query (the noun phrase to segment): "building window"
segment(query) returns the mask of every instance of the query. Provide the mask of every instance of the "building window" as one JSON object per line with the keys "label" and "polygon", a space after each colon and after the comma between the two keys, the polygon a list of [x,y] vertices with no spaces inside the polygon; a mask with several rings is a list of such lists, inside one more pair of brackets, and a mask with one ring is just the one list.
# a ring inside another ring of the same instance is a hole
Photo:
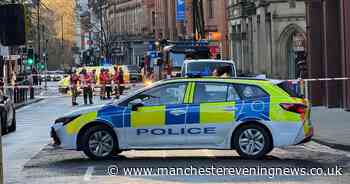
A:
{"label": "building window", "polygon": [[208,10],[209,18],[214,18],[214,6],[213,1],[215,0],[208,0]]}
{"label": "building window", "polygon": [[233,26],[232,27],[232,33],[236,33],[237,32],[236,27],[236,25],[235,25]]}
{"label": "building window", "polygon": [[156,24],[156,18],[155,13],[156,12],[152,11],[152,26],[155,26]]}
{"label": "building window", "polygon": [[289,7],[292,8],[296,8],[296,0],[289,0]]}

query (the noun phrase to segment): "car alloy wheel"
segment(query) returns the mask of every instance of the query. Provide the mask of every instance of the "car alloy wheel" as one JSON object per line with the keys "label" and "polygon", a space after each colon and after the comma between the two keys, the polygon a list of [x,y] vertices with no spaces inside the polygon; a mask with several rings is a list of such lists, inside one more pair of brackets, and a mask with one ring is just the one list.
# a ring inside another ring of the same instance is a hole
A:
{"label": "car alloy wheel", "polygon": [[265,139],[262,132],[260,130],[252,128],[250,128],[245,130],[240,134],[239,139],[239,146],[242,151],[243,152],[248,155],[252,155],[253,156],[258,154],[264,149],[265,145]]}
{"label": "car alloy wheel", "polygon": [[94,154],[94,156],[102,158],[102,157],[106,157],[111,154],[112,150],[113,152],[114,144],[113,137],[110,133],[110,132],[103,130],[99,130],[91,134],[88,141],[88,145],[90,152]]}

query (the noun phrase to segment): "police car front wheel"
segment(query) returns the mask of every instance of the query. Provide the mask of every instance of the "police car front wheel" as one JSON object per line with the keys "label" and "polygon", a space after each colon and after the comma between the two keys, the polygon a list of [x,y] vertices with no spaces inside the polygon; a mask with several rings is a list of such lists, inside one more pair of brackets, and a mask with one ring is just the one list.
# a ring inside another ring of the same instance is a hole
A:
{"label": "police car front wheel", "polygon": [[108,159],[108,158],[112,157],[115,152],[117,152],[117,142],[115,138],[114,132],[108,128],[103,126],[95,126],[90,128],[84,133],[83,140],[83,150],[86,155],[90,158],[96,160]]}
{"label": "police car front wheel", "polygon": [[251,159],[257,159],[262,157],[266,155],[271,149],[272,144],[269,132],[264,128],[258,125],[252,124],[244,126],[243,126],[239,128],[234,136],[234,145],[237,151],[241,157]]}

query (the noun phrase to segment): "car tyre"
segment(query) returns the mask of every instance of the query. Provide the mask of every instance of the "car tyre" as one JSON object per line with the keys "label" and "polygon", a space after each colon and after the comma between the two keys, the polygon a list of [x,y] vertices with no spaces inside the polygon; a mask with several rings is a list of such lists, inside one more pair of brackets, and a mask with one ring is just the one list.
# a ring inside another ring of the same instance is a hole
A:
{"label": "car tyre", "polygon": [[91,159],[96,160],[103,160],[108,159],[115,155],[118,151],[117,139],[115,134],[111,128],[104,126],[93,126],[86,130],[87,131],[83,134],[82,141],[82,149],[85,154]]}
{"label": "car tyre", "polygon": [[4,115],[0,115],[1,117],[0,118],[1,124],[2,122],[1,127],[2,135],[4,135],[8,133],[8,129],[7,124],[6,114]]}
{"label": "car tyre", "polygon": [[0,116],[1,130],[1,134],[4,135],[5,134],[5,130],[7,128],[3,126],[5,125],[3,122],[3,118],[1,114]]}
{"label": "car tyre", "polygon": [[8,129],[9,132],[15,132],[16,130],[16,114],[14,109],[13,116],[13,117],[11,125]]}
{"label": "car tyre", "polygon": [[266,129],[259,125],[255,124],[247,124],[249,125],[244,125],[237,130],[234,136],[234,146],[239,155],[244,158],[249,159],[258,159],[263,158],[266,154],[272,150],[272,143],[270,133]]}

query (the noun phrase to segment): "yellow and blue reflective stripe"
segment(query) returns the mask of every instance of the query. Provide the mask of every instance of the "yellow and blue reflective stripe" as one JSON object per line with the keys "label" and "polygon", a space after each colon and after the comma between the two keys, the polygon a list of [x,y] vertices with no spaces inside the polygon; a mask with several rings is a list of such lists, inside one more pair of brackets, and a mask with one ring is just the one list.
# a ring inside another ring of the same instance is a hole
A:
{"label": "yellow and blue reflective stripe", "polygon": [[189,82],[191,83],[188,83],[186,90],[185,99],[184,97],[184,102],[185,104],[189,104],[192,103],[193,99],[194,85],[196,84],[193,82]]}
{"label": "yellow and blue reflective stripe", "polygon": [[235,106],[235,102],[215,102],[213,103],[204,103],[200,104],[199,110],[200,112],[200,124],[210,124],[214,123],[219,124],[226,123],[230,123],[234,122],[235,118],[235,109],[234,111]]}
{"label": "yellow and blue reflective stripe", "polygon": [[95,120],[96,120],[97,114],[97,112],[91,112],[82,115],[75,119],[71,122],[66,125],[65,129],[67,133],[67,134],[72,135],[78,133],[81,128],[87,124]]}
{"label": "yellow and blue reflective stripe", "polygon": [[195,91],[195,85],[197,85],[193,82],[191,86],[191,90],[189,100],[189,104],[192,104],[193,103],[193,99]]}
{"label": "yellow and blue reflective stripe", "polygon": [[132,128],[151,127],[161,127],[165,125],[165,113],[166,107],[164,106],[155,106],[151,107],[143,107],[138,109],[138,111],[132,111],[131,114],[131,126]]}

